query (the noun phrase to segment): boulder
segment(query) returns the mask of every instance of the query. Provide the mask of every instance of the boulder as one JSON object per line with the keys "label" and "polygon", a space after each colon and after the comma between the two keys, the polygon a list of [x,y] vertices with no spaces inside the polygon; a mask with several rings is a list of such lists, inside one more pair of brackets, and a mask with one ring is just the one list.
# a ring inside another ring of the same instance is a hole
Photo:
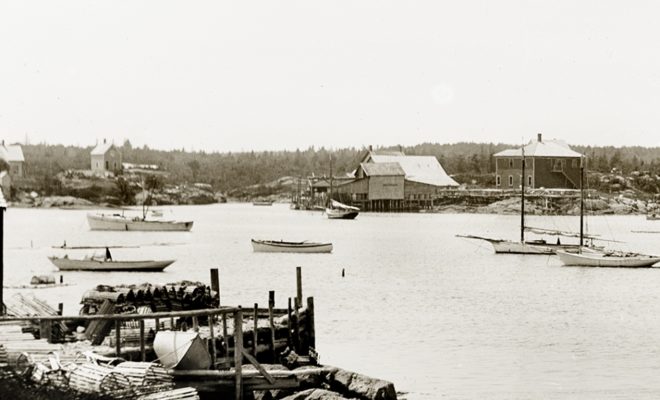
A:
{"label": "boulder", "polygon": [[323,389],[308,389],[283,398],[282,400],[348,400],[353,399],[345,397],[338,393]]}
{"label": "boulder", "polygon": [[361,399],[376,400],[396,400],[397,396],[394,386],[391,382],[373,378],[352,372],[339,369],[339,370],[330,376],[331,382],[329,382],[332,389],[345,395]]}

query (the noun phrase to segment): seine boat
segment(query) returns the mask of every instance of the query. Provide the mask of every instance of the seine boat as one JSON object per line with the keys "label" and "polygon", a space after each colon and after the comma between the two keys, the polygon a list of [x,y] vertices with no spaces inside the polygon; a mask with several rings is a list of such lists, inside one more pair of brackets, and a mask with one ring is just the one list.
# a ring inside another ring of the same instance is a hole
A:
{"label": "seine boat", "polygon": [[591,252],[571,253],[564,251],[556,251],[557,254],[563,264],[567,266],[607,267],[639,268],[642,267],[651,267],[660,261],[660,256],[645,255],[636,253],[614,252]]}
{"label": "seine boat", "polygon": [[360,209],[357,207],[349,206],[334,200],[331,200],[330,204],[325,210],[326,214],[329,219],[354,219],[358,216]]}
{"label": "seine boat", "polygon": [[105,214],[99,213],[97,214],[87,214],[87,219],[91,229],[94,230],[134,231],[190,231],[193,225],[193,221],[182,221],[156,220],[137,217],[130,218],[119,214]]}
{"label": "seine boat", "polygon": [[102,258],[93,257],[81,259],[73,259],[66,257],[58,257],[52,256],[48,259],[61,271],[74,270],[101,271],[147,271],[152,272],[161,271],[176,261],[174,260],[162,260],[156,261],[152,260],[134,261],[130,261],[110,260]]}
{"label": "seine boat", "polygon": [[156,332],[153,344],[153,349],[159,361],[165,368],[183,370],[206,370],[212,365],[212,359],[205,341],[201,339],[198,333],[190,331],[186,332],[178,331],[161,331]]}
{"label": "seine boat", "polygon": [[254,252],[274,252],[297,253],[330,253],[333,249],[332,243],[323,243],[303,241],[303,242],[274,241],[266,240],[259,240],[251,239],[251,241]]}

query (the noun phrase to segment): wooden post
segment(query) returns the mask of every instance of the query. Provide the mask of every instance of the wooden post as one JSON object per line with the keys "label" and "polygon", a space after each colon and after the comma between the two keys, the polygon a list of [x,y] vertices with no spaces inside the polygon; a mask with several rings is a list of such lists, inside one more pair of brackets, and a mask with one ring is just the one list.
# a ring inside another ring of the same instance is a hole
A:
{"label": "wooden post", "polygon": [[174,318],[172,317],[170,317],[170,330],[175,330]]}
{"label": "wooden post", "polygon": [[234,315],[234,352],[235,374],[235,400],[242,400],[243,395],[242,374],[243,343],[243,328],[242,330],[243,317],[240,305]]}
{"label": "wooden post", "polygon": [[271,353],[273,364],[276,360],[275,347],[275,333],[274,316],[273,309],[275,305],[275,291],[269,291],[269,301],[268,305],[269,311],[270,338],[270,344],[269,349]]}
{"label": "wooden post", "polygon": [[139,320],[139,324],[140,346],[140,351],[141,361],[144,362],[146,361],[145,340],[145,324],[143,319]]}
{"label": "wooden post", "polygon": [[297,292],[297,296],[298,304],[302,304],[303,297],[302,286],[302,269],[300,266],[296,267],[296,272]]}
{"label": "wooden post", "polygon": [[293,338],[294,344],[294,348],[296,352],[296,353],[300,354],[300,320],[299,313],[300,303],[299,303],[297,298],[296,297],[294,304],[295,318],[295,322],[293,327],[294,333]]}
{"label": "wooden post", "polygon": [[228,340],[227,323],[227,315],[223,313],[222,316],[223,341],[225,348],[226,352],[225,357],[229,357],[229,344]]}
{"label": "wooden post", "polygon": [[40,320],[39,334],[41,339],[46,339],[48,343],[52,343],[53,342],[52,331],[52,321],[48,320]]}
{"label": "wooden post", "polygon": [[155,332],[158,332],[160,329],[160,322],[159,318],[156,318],[155,321]]}
{"label": "wooden post", "polygon": [[5,315],[6,310],[4,304],[3,292],[4,278],[4,217],[4,213],[6,209],[6,204],[4,204],[4,197],[0,203],[0,315]]}
{"label": "wooden post", "polygon": [[211,349],[211,360],[212,364],[211,368],[214,369],[216,368],[217,356],[216,344],[216,340],[214,334],[214,329],[213,316],[208,316],[208,324],[210,333]]}
{"label": "wooden post", "polygon": [[212,268],[211,270],[210,268],[211,284],[211,290],[216,292],[218,296],[219,306],[220,304],[220,293],[219,276],[219,272],[218,268]]}
{"label": "wooden post", "polygon": [[63,314],[63,303],[58,303],[58,315],[62,316]]}
{"label": "wooden post", "polygon": [[309,347],[316,348],[315,341],[315,330],[314,307],[314,297],[307,297],[307,320],[308,338],[308,343]]}
{"label": "wooden post", "polygon": [[121,344],[120,342],[121,338],[120,329],[121,321],[116,319],[115,324],[115,328],[116,352],[116,356],[120,358],[121,352]]}
{"label": "wooden post", "polygon": [[195,332],[199,332],[199,327],[198,318],[197,316],[193,316],[192,319],[193,329]]}
{"label": "wooden post", "polygon": [[256,358],[257,354],[258,338],[258,303],[254,303],[254,307],[253,316],[254,321],[253,342],[253,354]]}
{"label": "wooden post", "polygon": [[292,334],[292,311],[291,298],[288,298],[288,305],[287,332],[287,345],[290,349],[293,345]]}

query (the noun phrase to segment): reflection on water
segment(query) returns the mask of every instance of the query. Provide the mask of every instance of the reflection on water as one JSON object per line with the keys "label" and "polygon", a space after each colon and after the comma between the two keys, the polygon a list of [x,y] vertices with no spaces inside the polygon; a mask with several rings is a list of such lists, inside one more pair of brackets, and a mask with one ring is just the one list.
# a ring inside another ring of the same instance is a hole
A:
{"label": "reflection on water", "polygon": [[[34,291],[53,304],[64,301],[66,314],[78,313],[80,295],[97,284],[164,283],[185,279],[209,281],[209,268],[220,267],[222,303],[236,305],[267,304],[268,290],[275,290],[277,306],[284,307],[288,296],[295,294],[295,266],[303,266],[304,295],[314,295],[317,312],[317,344],[322,361],[393,381],[399,391],[409,392],[408,399],[465,398],[658,398],[660,388],[660,269],[597,269],[562,267],[554,257],[540,256],[494,255],[488,244],[454,237],[457,232],[517,239],[519,217],[490,215],[362,214],[354,221],[329,221],[319,213],[288,210],[288,206],[258,207],[240,204],[172,208],[177,218],[196,220],[191,233],[89,232],[83,211],[9,209],[5,217],[5,285],[27,284],[32,275],[57,273],[46,257],[65,252],[49,248],[66,240],[68,245],[179,243],[175,245],[113,250],[114,259],[144,259],[175,258],[179,260],[162,273],[110,273],[64,272],[65,281],[75,286]],[[629,243],[624,248],[660,254],[660,235],[631,233],[630,230],[660,230],[660,221],[646,221],[643,216],[589,218],[589,231]],[[250,238],[333,241],[334,253],[313,255],[251,253]],[[578,217],[528,217],[531,225],[576,231]],[[83,256],[86,251],[69,251],[69,256]]]}

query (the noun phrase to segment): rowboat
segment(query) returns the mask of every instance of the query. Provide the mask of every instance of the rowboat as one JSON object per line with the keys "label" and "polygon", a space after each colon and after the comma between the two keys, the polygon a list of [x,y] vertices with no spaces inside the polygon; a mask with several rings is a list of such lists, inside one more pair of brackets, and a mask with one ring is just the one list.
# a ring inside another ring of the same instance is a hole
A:
{"label": "rowboat", "polygon": [[87,219],[91,229],[96,230],[134,231],[190,231],[193,225],[193,221],[178,221],[156,220],[151,220],[144,218],[137,217],[131,218],[118,214],[101,214],[87,214]]}
{"label": "rowboat", "polygon": [[259,240],[251,239],[251,241],[254,252],[274,252],[297,253],[330,253],[333,249],[332,243],[323,243],[303,241],[304,242],[295,242],[279,241]]}
{"label": "rowboat", "polygon": [[108,259],[94,257],[82,259],[71,259],[67,257],[58,257],[52,256],[48,259],[61,271],[70,270],[105,271],[141,271],[152,272],[161,271],[176,261],[174,260],[164,260],[156,261],[152,260],[132,261],[106,260]]}
{"label": "rowboat", "polygon": [[265,201],[255,201],[252,203],[254,207],[255,206],[271,206],[273,205],[273,201],[269,201],[263,200]]}
{"label": "rowboat", "polygon": [[559,257],[562,263],[567,266],[609,267],[618,267],[631,268],[650,267],[659,262],[660,262],[660,257],[635,253],[611,252],[593,252],[571,253],[564,251],[557,251],[556,253]]}

